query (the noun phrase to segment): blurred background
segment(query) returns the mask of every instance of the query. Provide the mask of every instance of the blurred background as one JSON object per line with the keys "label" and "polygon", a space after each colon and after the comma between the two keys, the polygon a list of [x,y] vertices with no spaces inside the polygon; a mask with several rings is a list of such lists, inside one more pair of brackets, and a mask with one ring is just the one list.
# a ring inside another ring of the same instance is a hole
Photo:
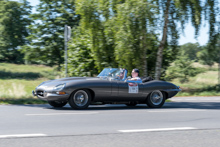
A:
{"label": "blurred background", "polygon": [[182,91],[177,96],[213,96],[220,95],[220,74],[219,70],[220,66],[220,0],[52,0],[0,0],[0,103],[45,103],[41,101],[33,98],[31,92],[40,83],[47,80],[65,77],[64,58],[64,26],[67,25],[71,27],[71,38],[68,44],[68,76],[96,76],[103,68],[112,67],[119,67],[128,69],[129,74],[133,68],[138,68],[142,77],[150,76],[156,79],[169,81],[181,87]]}

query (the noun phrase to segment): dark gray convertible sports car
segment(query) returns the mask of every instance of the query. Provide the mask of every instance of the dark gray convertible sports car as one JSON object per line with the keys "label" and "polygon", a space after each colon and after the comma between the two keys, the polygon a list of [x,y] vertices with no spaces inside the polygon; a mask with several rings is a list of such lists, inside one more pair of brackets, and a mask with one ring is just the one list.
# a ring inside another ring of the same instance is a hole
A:
{"label": "dark gray convertible sports car", "polygon": [[72,77],[55,80],[52,80],[41,83],[32,93],[40,99],[47,101],[51,106],[56,107],[62,107],[69,102],[70,106],[75,109],[85,109],[91,104],[125,104],[128,106],[134,106],[137,104],[146,104],[152,108],[157,108],[162,107],[166,99],[170,98],[176,95],[181,89],[177,86],[171,83],[163,81],[155,80],[148,81],[144,80],[140,81],[135,81],[129,80],[129,77],[127,77],[127,70],[118,68],[106,68],[96,77]]}

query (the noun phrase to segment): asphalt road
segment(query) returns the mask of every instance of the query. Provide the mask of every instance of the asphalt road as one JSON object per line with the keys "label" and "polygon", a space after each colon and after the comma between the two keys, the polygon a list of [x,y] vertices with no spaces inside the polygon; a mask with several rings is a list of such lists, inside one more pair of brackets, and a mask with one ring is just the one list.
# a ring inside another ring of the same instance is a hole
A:
{"label": "asphalt road", "polygon": [[144,105],[138,105],[135,107],[128,107],[124,105],[91,105],[88,110],[72,110],[68,104],[63,109],[55,109],[48,105],[0,105],[0,147],[20,146],[25,147],[59,146],[66,147],[64,146],[84,147],[122,146],[130,147],[138,146],[148,147],[155,146],[153,147],[190,146],[220,146],[220,97],[178,97],[170,99],[174,102],[167,102],[161,109],[151,109]]}

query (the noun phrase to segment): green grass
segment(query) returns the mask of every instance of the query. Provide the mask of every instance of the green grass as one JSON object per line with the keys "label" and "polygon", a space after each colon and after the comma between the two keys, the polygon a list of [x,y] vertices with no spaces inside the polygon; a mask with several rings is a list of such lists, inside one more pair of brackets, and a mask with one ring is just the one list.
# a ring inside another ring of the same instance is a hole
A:
{"label": "green grass", "polygon": [[177,96],[220,96],[220,89],[218,85],[218,71],[216,70],[211,70],[211,72],[208,68],[205,72],[201,73],[194,77],[191,77],[188,82],[184,83],[182,83],[178,80],[180,79],[175,79],[169,82],[175,83],[174,84],[181,87],[182,91],[177,94]]}
{"label": "green grass", "polygon": [[35,79],[41,78],[54,79],[56,77],[57,73],[55,69],[55,68],[45,66],[41,65],[22,65],[14,64],[4,63],[0,63],[0,79]]}
{"label": "green grass", "polygon": [[5,99],[9,98],[13,99],[26,98],[33,98],[32,93],[31,95],[32,90],[34,90],[36,86],[43,82],[44,81],[49,79],[44,78],[46,79],[29,80],[23,79],[6,79],[0,80],[1,85],[0,86],[0,98],[4,98]]}
{"label": "green grass", "polygon": [[16,72],[23,72],[21,73],[28,72],[39,73],[41,72],[48,71],[50,72],[54,70],[54,68],[42,65],[22,65],[6,63],[0,63],[0,71],[4,70],[4,69],[9,71]]}
{"label": "green grass", "polygon": [[32,96],[32,92],[36,87],[38,85],[44,81],[46,81],[52,79],[59,78],[57,72],[55,68],[39,65],[21,65],[5,63],[0,63],[0,103],[3,104],[38,104],[45,103],[44,101],[40,100],[35,97]]}

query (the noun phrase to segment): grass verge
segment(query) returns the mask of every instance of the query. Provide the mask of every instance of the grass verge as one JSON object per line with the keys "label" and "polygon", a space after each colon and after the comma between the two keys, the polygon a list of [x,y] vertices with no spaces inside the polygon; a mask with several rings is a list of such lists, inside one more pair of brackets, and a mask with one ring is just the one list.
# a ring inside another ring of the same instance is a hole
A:
{"label": "grass verge", "polygon": [[203,73],[201,73],[194,77],[191,77],[188,82],[184,83],[182,83],[177,79],[175,79],[171,81],[169,81],[173,83],[176,85],[181,87],[182,91],[177,94],[177,96],[220,96],[220,87],[218,84],[218,71],[214,71],[215,70],[211,71],[207,71]]}
{"label": "grass verge", "polygon": [[34,98],[25,98],[15,99],[11,98],[7,98],[5,99],[0,99],[0,104],[45,104],[48,102],[44,101]]}
{"label": "grass verge", "polygon": [[0,104],[42,104],[46,103],[46,102],[33,97],[32,94],[32,90],[33,90],[41,83],[48,80],[57,78],[58,73],[54,68],[41,65],[21,65],[6,63],[0,63]]}

